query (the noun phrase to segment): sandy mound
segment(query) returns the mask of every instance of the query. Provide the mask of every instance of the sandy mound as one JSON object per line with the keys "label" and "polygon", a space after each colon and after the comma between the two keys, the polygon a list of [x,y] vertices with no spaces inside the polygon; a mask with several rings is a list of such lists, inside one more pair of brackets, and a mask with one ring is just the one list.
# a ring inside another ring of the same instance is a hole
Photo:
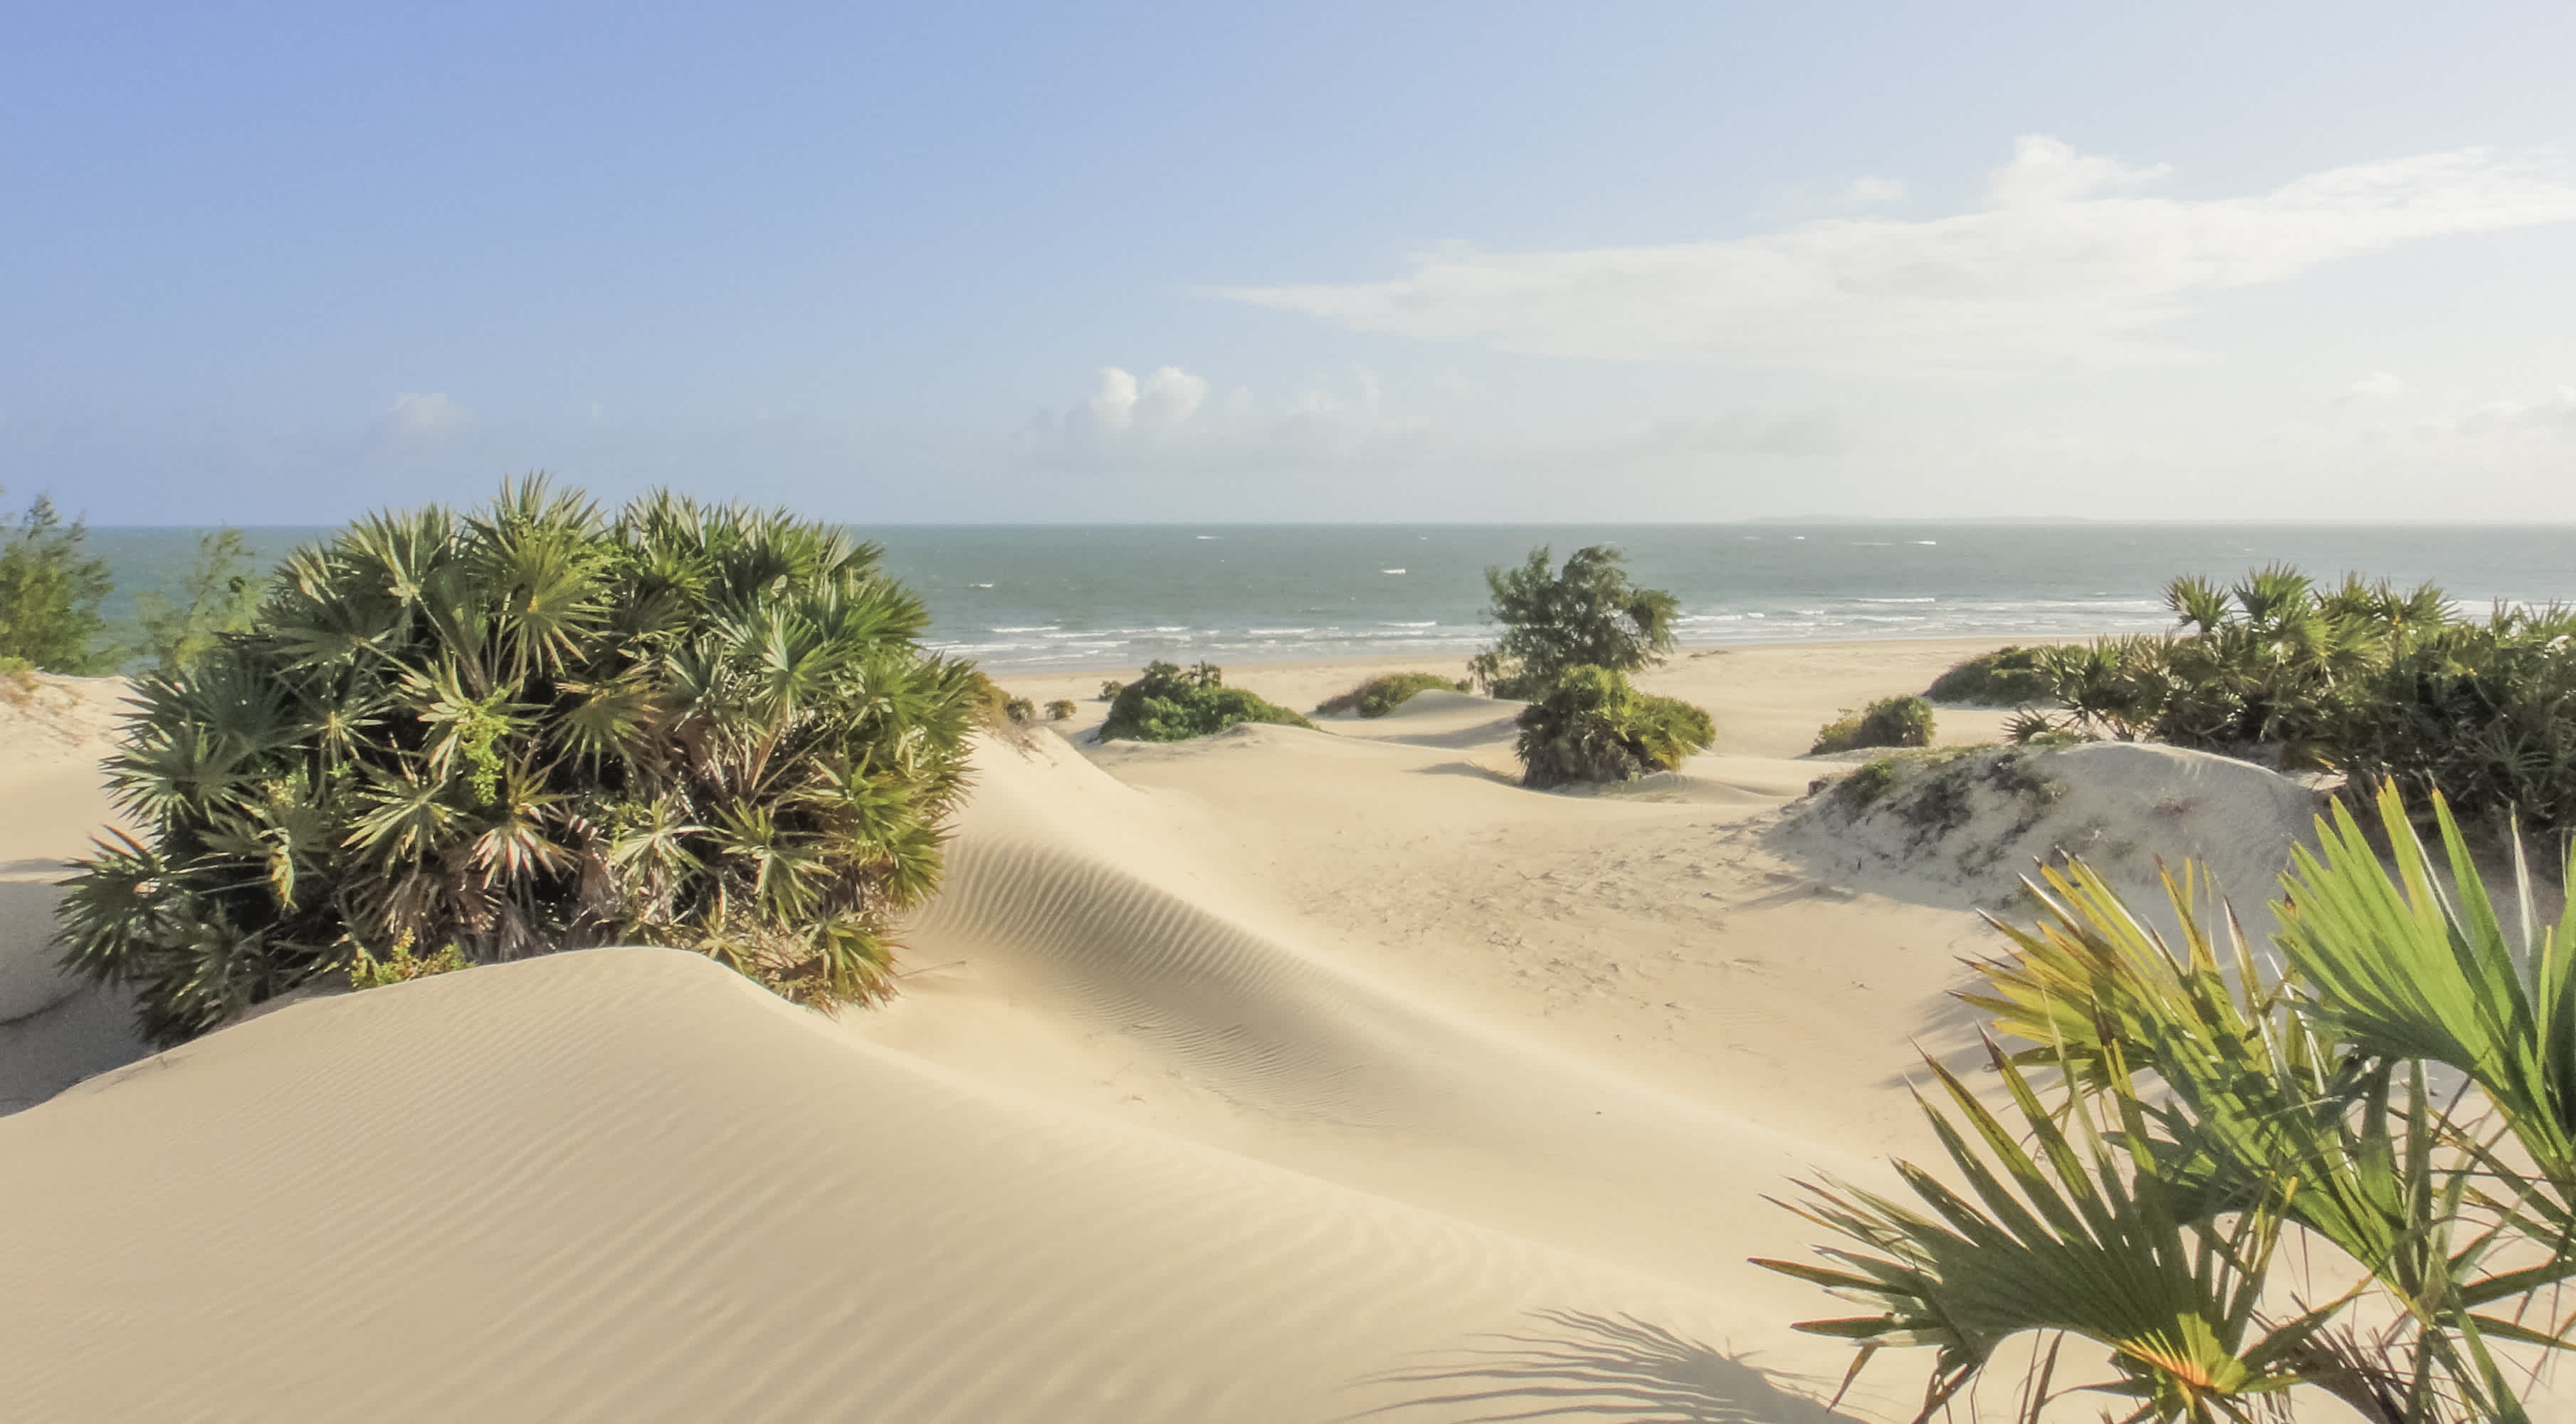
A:
{"label": "sandy mound", "polygon": [[123,679],[45,677],[24,691],[0,683],[0,827],[0,1113],[35,1103],[84,1076],[132,1061],[147,1049],[133,1030],[129,1003],[123,995],[95,988],[58,971],[52,938],[54,909],[65,861],[87,852],[91,838],[115,818],[97,767],[110,745],[127,686]]}
{"label": "sandy mound", "polygon": [[859,1418],[917,1421],[1464,1419],[1588,1400],[1605,1416],[1690,1407],[1693,1417],[1820,1418],[1708,1344],[1722,1306],[1506,1237],[1189,1144],[1013,1098],[841,1035],[694,955],[637,949],[563,955],[285,1008],[0,1122],[0,1379],[14,1413],[30,1418]]}
{"label": "sandy mound", "polygon": [[2249,914],[2269,896],[2294,843],[2310,838],[2326,797],[2295,781],[2250,763],[2164,745],[2104,742],[2061,748],[1993,748],[1883,756],[1823,782],[1789,813],[1782,838],[1858,880],[1895,876],[1995,907],[2013,901],[2035,862],[2063,854],[2080,857],[2126,889],[2154,887],[2161,865],[2178,870],[2188,860],[2207,868],[2223,893]]}

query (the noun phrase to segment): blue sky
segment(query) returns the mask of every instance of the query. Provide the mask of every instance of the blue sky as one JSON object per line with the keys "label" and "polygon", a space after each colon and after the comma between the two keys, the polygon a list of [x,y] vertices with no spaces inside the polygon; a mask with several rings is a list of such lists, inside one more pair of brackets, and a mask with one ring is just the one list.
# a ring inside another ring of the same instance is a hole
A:
{"label": "blue sky", "polygon": [[1010,7],[17,5],[0,38],[0,481],[15,500],[44,487],[101,523],[322,522],[383,504],[478,497],[508,472],[547,468],[612,497],[661,482],[854,520],[1714,519],[1801,514],[2576,520],[2576,13],[2571,7],[1564,6]]}

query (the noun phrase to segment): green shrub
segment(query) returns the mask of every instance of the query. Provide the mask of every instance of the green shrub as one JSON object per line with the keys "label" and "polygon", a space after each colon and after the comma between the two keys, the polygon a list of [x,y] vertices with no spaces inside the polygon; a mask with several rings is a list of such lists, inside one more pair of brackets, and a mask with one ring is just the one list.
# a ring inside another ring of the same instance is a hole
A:
{"label": "green shrub", "polygon": [[109,778],[141,838],[113,834],[71,879],[60,913],[68,967],[137,988],[146,1030],[174,1042],[380,946],[452,943],[478,963],[585,945],[647,943],[699,950],[797,1000],[833,1005],[888,993],[894,919],[936,887],[946,818],[965,787],[964,737],[979,696],[973,667],[924,653],[922,603],[879,569],[877,548],[792,516],[647,495],[610,520],[586,500],[527,480],[469,518],[438,508],[370,517],[286,561],[256,624],[173,676],[145,675]]}
{"label": "green shrub", "polygon": [[1580,666],[1566,670],[1546,693],[1521,711],[1516,751],[1524,767],[1524,784],[1538,789],[1573,783],[1607,783],[1679,767],[1688,756],[1713,744],[1715,726],[1706,711],[1678,700],[1636,692],[1619,672],[1598,667]]}
{"label": "green shrub", "polygon": [[1045,710],[1049,720],[1062,721],[1071,719],[1078,710],[1077,704],[1071,699],[1054,699],[1045,704]]}
{"label": "green shrub", "polygon": [[197,557],[180,585],[181,600],[147,590],[136,595],[137,620],[142,634],[141,653],[152,670],[166,677],[174,675],[209,652],[223,635],[248,631],[254,625],[265,585],[239,532],[226,527],[201,536]]}
{"label": "green shrub", "polygon": [[992,730],[1007,730],[1015,724],[1010,712],[1011,696],[979,668],[968,673],[968,704],[970,720],[975,724]]}
{"label": "green shrub", "polygon": [[1306,718],[1241,689],[1224,687],[1219,669],[1204,662],[1188,672],[1169,662],[1150,663],[1140,678],[1122,688],[1099,732],[1100,740],[1126,739],[1164,743],[1209,735],[1243,722],[1313,727]]}
{"label": "green shrub", "polygon": [[1004,715],[1011,724],[1024,726],[1036,721],[1037,707],[1033,700],[1025,697],[1008,697],[1004,705]]}
{"label": "green shrub", "polygon": [[2411,641],[2370,684],[2367,697],[2349,709],[2333,736],[2332,755],[2346,771],[2438,790],[2460,811],[2496,821],[2516,815],[2527,828],[2576,828],[2576,611],[2507,609],[2486,625],[2453,625]]}
{"label": "green shrub", "polygon": [[1113,702],[1126,687],[1123,682],[1112,680],[1101,682],[1098,701]]}
{"label": "green shrub", "polygon": [[408,942],[397,942],[384,959],[378,960],[360,947],[354,954],[348,973],[351,989],[362,990],[465,969],[472,965],[461,949],[452,943],[430,956],[415,956]]}
{"label": "green shrub", "polygon": [[1423,671],[1384,675],[1364,681],[1347,691],[1329,698],[1314,709],[1314,715],[1327,716],[1353,711],[1363,718],[1383,717],[1419,692],[1426,690],[1469,691],[1471,683]]}
{"label": "green shrub", "polygon": [[1964,660],[1938,676],[1924,695],[1936,704],[1993,707],[2015,707],[2043,701],[2050,697],[2050,684],[2041,662],[2047,649],[2014,645]]}
{"label": "green shrub", "polygon": [[1536,696],[1552,687],[1562,672],[1581,665],[1625,673],[1659,663],[1672,647],[1679,601],[1667,591],[1639,588],[1630,579],[1618,548],[1596,544],[1577,550],[1558,573],[1549,572],[1550,549],[1539,547],[1517,568],[1490,567],[1485,571],[1492,602],[1485,614],[1504,627],[1497,645],[1470,660],[1472,682],[1498,697],[1520,699]]}
{"label": "green shrub", "polygon": [[1846,710],[1836,720],[1822,728],[1809,752],[1813,755],[1876,747],[1929,747],[1936,727],[1933,706],[1920,696],[1906,695],[1878,700],[1857,713]]}
{"label": "green shrub", "polygon": [[2166,595],[2181,624],[2175,632],[2040,649],[2038,663],[2059,712],[2026,706],[2011,725],[2015,741],[2093,737],[2149,739],[2292,766],[2325,766],[2363,777],[2396,779],[2493,823],[2512,816],[2529,828],[2576,829],[2576,609],[2499,607],[2483,624],[2457,618],[2440,589],[2428,584],[2405,590],[2348,576],[2339,587],[2323,591],[2296,570],[2278,566],[2254,571],[2225,591],[2197,578],[2176,578]]}
{"label": "green shrub", "polygon": [[99,610],[112,585],[106,561],[87,555],[85,521],[63,522],[49,498],[39,495],[14,527],[0,531],[0,658],[16,658],[44,671],[78,675],[112,672],[115,658],[101,643],[106,624]]}

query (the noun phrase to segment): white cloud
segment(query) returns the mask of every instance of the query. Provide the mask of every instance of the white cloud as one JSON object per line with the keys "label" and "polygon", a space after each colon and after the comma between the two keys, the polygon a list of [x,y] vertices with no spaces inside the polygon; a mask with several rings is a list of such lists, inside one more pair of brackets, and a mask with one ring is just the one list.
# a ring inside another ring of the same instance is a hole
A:
{"label": "white cloud", "polygon": [[2504,400],[2485,403],[2469,411],[2458,420],[2461,431],[2475,433],[2534,433],[2554,435],[2576,435],[2576,386],[2562,385],[2546,396],[2533,400]]}
{"label": "white cloud", "polygon": [[2385,401],[2399,398],[2409,393],[2410,387],[2403,379],[2391,373],[2382,371],[2371,373],[2354,382],[2345,393],[2345,399],[2351,401]]}
{"label": "white cloud", "polygon": [[1101,369],[1097,391],[1082,405],[1092,429],[1106,432],[1175,430],[1187,424],[1203,403],[1210,388],[1208,381],[1174,366],[1162,366],[1140,383],[1132,373],[1114,366]]}
{"label": "white cloud", "polygon": [[2079,154],[2053,139],[2028,137],[1989,179],[1986,208],[1926,222],[1834,218],[1737,240],[1503,255],[1453,248],[1418,257],[1410,274],[1383,282],[1235,287],[1222,295],[1362,331],[1471,342],[1527,354],[1820,366],[1993,366],[2175,354],[2144,341],[2142,331],[2210,292],[2291,278],[2325,263],[2430,237],[2576,220],[2576,185],[2554,170],[2467,150],[2349,166],[2306,176],[2262,196],[2196,201],[2125,195],[2166,172]]}
{"label": "white cloud", "polygon": [[1883,203],[1901,201],[1907,193],[1907,185],[1901,180],[1864,175],[1853,180],[1846,192],[1847,200],[1858,203]]}
{"label": "white cloud", "polygon": [[2080,201],[2105,190],[2131,188],[2169,177],[2171,166],[2133,167],[2108,157],[2079,154],[2072,146],[2046,135],[2025,135],[2016,139],[2013,159],[1989,175],[1984,193],[1988,206],[2002,208]]}
{"label": "white cloud", "polygon": [[395,437],[420,440],[440,438],[460,430],[470,423],[473,412],[444,392],[424,393],[405,392],[397,394],[384,419],[385,428]]}

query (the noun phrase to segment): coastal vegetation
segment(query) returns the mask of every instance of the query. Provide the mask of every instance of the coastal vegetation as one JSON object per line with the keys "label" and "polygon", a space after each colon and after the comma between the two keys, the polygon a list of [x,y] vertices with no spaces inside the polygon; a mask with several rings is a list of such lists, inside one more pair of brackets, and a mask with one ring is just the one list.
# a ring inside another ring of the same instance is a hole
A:
{"label": "coastal vegetation", "polygon": [[1559,570],[1550,571],[1551,549],[1535,548],[1520,567],[1491,567],[1484,571],[1492,601],[1485,614],[1503,627],[1497,646],[1476,655],[1468,666],[1473,683],[1499,698],[1538,699],[1569,669],[1586,666],[1624,674],[1658,664],[1674,645],[1679,600],[1666,590],[1640,588],[1630,579],[1620,550],[1604,544],[1578,549]]}
{"label": "coastal vegetation", "polygon": [[1906,695],[1877,700],[1856,713],[1847,709],[1820,730],[1810,750],[1811,755],[1841,752],[1866,748],[1916,748],[1930,746],[1935,733],[1935,714],[1932,705],[1922,696]]}
{"label": "coastal vegetation", "polygon": [[1351,711],[1364,718],[1383,717],[1421,691],[1432,690],[1469,691],[1471,682],[1426,672],[1406,672],[1373,677],[1316,705],[1313,715],[1325,717]]}
{"label": "coastal vegetation", "polygon": [[1992,707],[2016,707],[2043,701],[2050,697],[2050,684],[2041,662],[2048,649],[2011,645],[1961,661],[1937,677],[1923,695],[1935,704]]}
{"label": "coastal vegetation", "polygon": [[[1814,1262],[1758,1261],[1862,1305],[1866,1313],[1805,1321],[1798,1328],[1858,1345],[1854,1375],[1882,1348],[1934,1350],[1922,1417],[1936,1415],[2020,1340],[2032,1340],[2021,1418],[2079,1390],[2111,1395],[2127,1420],[2208,1421],[2282,1417],[2303,1393],[2331,1395],[2374,1424],[2528,1419],[2516,1396],[2516,1353],[2569,1347],[2555,1292],[2576,1272],[2575,961],[2566,953],[2576,914],[2543,924],[2517,846],[2512,923],[2497,909],[2447,803],[2428,801],[2441,853],[2429,851],[2397,790],[2387,787],[2369,831],[2342,805],[2283,877],[2275,956],[2257,958],[2192,867],[2165,881],[2178,936],[2167,939],[2081,861],[2045,869],[2033,926],[1999,925],[2008,943],[1961,998],[1986,1016],[1986,1060],[2008,1098],[2000,1108],[1941,1059],[1925,1058],[1937,1092],[1921,1103],[1964,1190],[1909,1162],[1895,1165],[1917,1205],[1838,1181],[1806,1182],[1792,1210],[1834,1238]],[[2107,1353],[2109,1379],[2062,1360],[2070,1339]]]}
{"label": "coastal vegetation", "polygon": [[112,588],[107,564],[87,551],[85,521],[64,521],[50,499],[40,493],[14,525],[0,528],[0,672],[33,670],[78,675],[113,671],[116,656],[105,644],[106,623],[99,609]]}
{"label": "coastal vegetation", "polygon": [[265,592],[265,581],[239,531],[223,528],[201,535],[195,560],[180,583],[178,598],[147,589],[135,594],[136,620],[142,637],[139,655],[149,670],[163,677],[174,676],[212,652],[224,635],[245,632],[253,626]]}
{"label": "coastal vegetation", "polygon": [[1136,681],[1122,686],[1098,734],[1102,741],[1121,739],[1157,742],[1179,741],[1209,735],[1244,722],[1312,727],[1306,718],[1243,689],[1223,686],[1221,668],[1202,662],[1188,671],[1166,661],[1151,662]]}
{"label": "coastal vegetation", "polygon": [[288,559],[248,630],[221,634],[192,662],[136,680],[136,712],[107,768],[111,786],[140,836],[111,833],[69,880],[60,920],[68,967],[137,990],[145,1029],[162,1043],[184,1039],[322,972],[438,944],[478,963],[604,943],[653,943],[701,951],[793,999],[824,1005],[875,998],[890,988],[893,919],[937,885],[944,823],[966,784],[963,740],[984,695],[973,667],[922,650],[923,604],[881,570],[877,548],[792,516],[651,493],[609,516],[581,495],[528,479],[471,515],[436,507],[370,516]]}
{"label": "coastal vegetation", "polygon": [[1058,721],[1070,720],[1078,711],[1077,705],[1072,699],[1060,699],[1050,700],[1045,706],[1045,711],[1049,720]]}
{"label": "coastal vegetation", "polygon": [[1637,692],[1620,672],[1603,667],[1577,666],[1560,671],[1545,693],[1519,713],[1516,752],[1524,768],[1523,785],[1545,788],[1575,783],[1608,783],[1679,767],[1690,754],[1707,749],[1714,741],[1714,722],[1706,711],[1675,699]]}
{"label": "coastal vegetation", "polygon": [[2111,638],[2039,650],[2037,662],[2050,706],[2026,706],[2012,723],[2017,740],[2060,734],[2164,742],[2289,766],[2324,766],[2363,778],[2393,778],[2419,794],[2440,791],[2457,812],[2499,828],[2510,817],[2531,828],[2576,828],[2576,609],[2500,607],[2484,622],[2462,618],[2433,584],[2403,590],[2353,577],[2327,590],[2292,568],[2259,569],[2224,591],[2199,578],[2179,578],[2166,591],[2181,624],[2174,633]]}

